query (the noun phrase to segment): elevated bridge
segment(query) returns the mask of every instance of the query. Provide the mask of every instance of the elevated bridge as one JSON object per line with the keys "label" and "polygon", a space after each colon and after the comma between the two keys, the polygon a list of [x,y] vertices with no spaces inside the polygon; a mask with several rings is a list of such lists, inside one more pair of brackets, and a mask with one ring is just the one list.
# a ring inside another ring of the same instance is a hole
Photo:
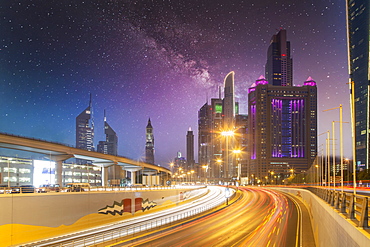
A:
{"label": "elevated bridge", "polygon": [[84,150],[58,143],[18,136],[2,133],[0,133],[0,147],[3,148],[18,150],[48,155],[52,160],[56,162],[56,183],[62,184],[62,162],[68,159],[73,158],[91,161],[93,165],[103,167],[103,185],[107,185],[108,175],[107,168],[112,165],[117,165],[122,166],[123,169],[131,172],[133,180],[135,172],[141,170],[145,173],[151,174],[156,173],[163,173],[167,175],[171,175],[171,171],[166,168],[134,160],[124,157],[105,154],[97,152]]}

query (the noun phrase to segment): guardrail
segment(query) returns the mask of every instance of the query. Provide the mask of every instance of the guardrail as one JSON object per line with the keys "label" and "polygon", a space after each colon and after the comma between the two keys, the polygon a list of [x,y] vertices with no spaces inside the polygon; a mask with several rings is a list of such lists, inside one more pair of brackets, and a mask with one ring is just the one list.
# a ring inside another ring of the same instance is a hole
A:
{"label": "guardrail", "polygon": [[348,219],[353,221],[358,227],[369,228],[369,220],[370,216],[369,213],[370,201],[368,197],[364,196],[355,195],[351,193],[344,192],[319,188],[307,188],[312,192],[318,196],[326,202],[332,207],[337,210],[342,214]]}
{"label": "guardrail", "polygon": [[[95,187],[85,188],[78,190],[70,191],[70,188],[65,187],[61,187],[60,190],[56,191],[47,191],[47,193],[63,192],[64,193],[69,192],[69,193],[92,192],[114,191],[115,192],[119,191],[123,192],[138,191],[143,191],[164,190],[175,189],[200,188],[207,187],[205,186],[181,186],[175,185],[177,186],[147,186],[119,187]],[[39,192],[37,188],[33,187],[18,187],[12,186],[14,187],[0,187],[0,194],[16,194],[31,193],[35,193]]]}
{"label": "guardrail", "polygon": [[[225,198],[220,198],[221,194],[220,193],[217,200],[213,201],[212,200],[207,203],[203,203],[196,207],[195,208],[185,209],[178,212],[174,212],[169,215],[162,217],[145,221],[137,224],[117,227],[86,236],[77,237],[66,240],[62,240],[58,241],[57,238],[53,241],[44,243],[43,241],[21,245],[25,247],[32,246],[65,247],[99,246],[99,244],[110,241],[113,243],[120,241],[123,237],[136,237],[144,231],[155,230],[163,231],[169,227],[173,227],[179,224],[186,224],[178,221],[191,218],[198,214],[206,212],[225,203]],[[233,199],[236,194],[234,190],[229,199]]]}

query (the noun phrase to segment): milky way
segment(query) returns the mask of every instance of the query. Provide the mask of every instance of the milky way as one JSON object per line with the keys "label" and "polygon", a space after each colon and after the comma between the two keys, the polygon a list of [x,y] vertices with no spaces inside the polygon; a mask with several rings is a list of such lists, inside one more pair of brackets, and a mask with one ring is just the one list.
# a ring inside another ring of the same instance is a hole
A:
{"label": "milky way", "polygon": [[[146,122],[151,117],[155,137],[156,163],[167,165],[179,150],[185,154],[186,131],[191,126],[197,136],[197,111],[210,97],[218,97],[218,87],[222,85],[224,76],[231,71],[235,71],[235,84],[237,100],[241,106],[241,113],[247,114],[247,89],[264,71],[267,50],[271,37],[281,28],[286,28],[292,49],[294,85],[302,85],[309,75],[317,82],[319,94],[319,133],[329,130],[333,120],[338,121],[338,111],[325,112],[321,111],[344,104],[345,121],[349,121],[349,106],[345,16],[345,1],[294,1],[223,1],[219,0],[133,1],[1,1],[0,6],[2,16],[0,28],[1,41],[0,60],[1,95],[0,102],[0,131],[13,134],[75,145],[75,117],[88,106],[89,93],[92,93],[96,132],[95,141],[104,140],[103,111],[107,110],[107,120],[119,137],[119,154],[135,159],[140,159],[144,156]],[[350,132],[345,135],[346,143],[350,143]],[[352,153],[347,145],[346,155]],[[319,143],[325,142],[320,136]]]}

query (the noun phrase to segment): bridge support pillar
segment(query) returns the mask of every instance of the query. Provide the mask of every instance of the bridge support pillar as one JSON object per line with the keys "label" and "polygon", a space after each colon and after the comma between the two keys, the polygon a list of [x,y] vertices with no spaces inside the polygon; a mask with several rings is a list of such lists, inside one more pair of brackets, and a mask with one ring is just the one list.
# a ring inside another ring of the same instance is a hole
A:
{"label": "bridge support pillar", "polygon": [[57,162],[56,160],[56,184],[58,184],[62,187],[64,186],[63,183],[62,175],[63,173],[63,169],[62,165],[63,161],[62,160],[58,160]]}
{"label": "bridge support pillar", "polygon": [[103,168],[102,166],[102,185],[103,187],[107,187],[108,185],[108,167],[104,166]]}
{"label": "bridge support pillar", "polygon": [[152,175],[154,175],[158,172],[154,171],[144,171],[144,174],[147,175],[147,179],[146,184],[150,186],[151,186],[153,185],[152,180]]}
{"label": "bridge support pillar", "polygon": [[75,157],[72,155],[53,155],[52,154],[51,159],[56,162],[56,179],[55,183],[60,185],[62,187],[64,186],[63,181],[63,167],[62,165],[63,161],[67,160],[67,159]]}
{"label": "bridge support pillar", "polygon": [[124,170],[129,171],[130,171],[131,175],[131,183],[132,185],[136,183],[136,172],[142,169],[141,167],[137,168],[127,168]]}

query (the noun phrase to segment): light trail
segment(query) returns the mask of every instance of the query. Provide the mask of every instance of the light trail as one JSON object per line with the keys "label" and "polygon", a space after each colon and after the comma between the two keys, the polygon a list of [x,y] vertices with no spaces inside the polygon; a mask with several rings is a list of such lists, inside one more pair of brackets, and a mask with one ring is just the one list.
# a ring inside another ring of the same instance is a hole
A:
{"label": "light trail", "polygon": [[165,247],[174,246],[244,246],[278,246],[297,247],[296,233],[297,221],[294,203],[283,194],[271,190],[260,188],[242,188],[243,195],[238,201],[227,207],[199,218],[193,219],[190,223],[185,223],[178,227],[174,227],[165,232],[142,234],[138,240],[133,238],[124,240],[116,244],[110,245],[115,247],[122,246],[161,246]]}
{"label": "light trail", "polygon": [[211,186],[207,188],[203,192],[203,196],[191,202],[165,210],[147,214],[122,221],[119,223],[111,224],[67,235],[26,244],[22,246],[72,246],[76,247],[81,246],[94,245],[108,240],[136,234],[142,231],[160,227],[167,224],[178,221],[211,209],[225,203],[225,189],[221,187]]}

